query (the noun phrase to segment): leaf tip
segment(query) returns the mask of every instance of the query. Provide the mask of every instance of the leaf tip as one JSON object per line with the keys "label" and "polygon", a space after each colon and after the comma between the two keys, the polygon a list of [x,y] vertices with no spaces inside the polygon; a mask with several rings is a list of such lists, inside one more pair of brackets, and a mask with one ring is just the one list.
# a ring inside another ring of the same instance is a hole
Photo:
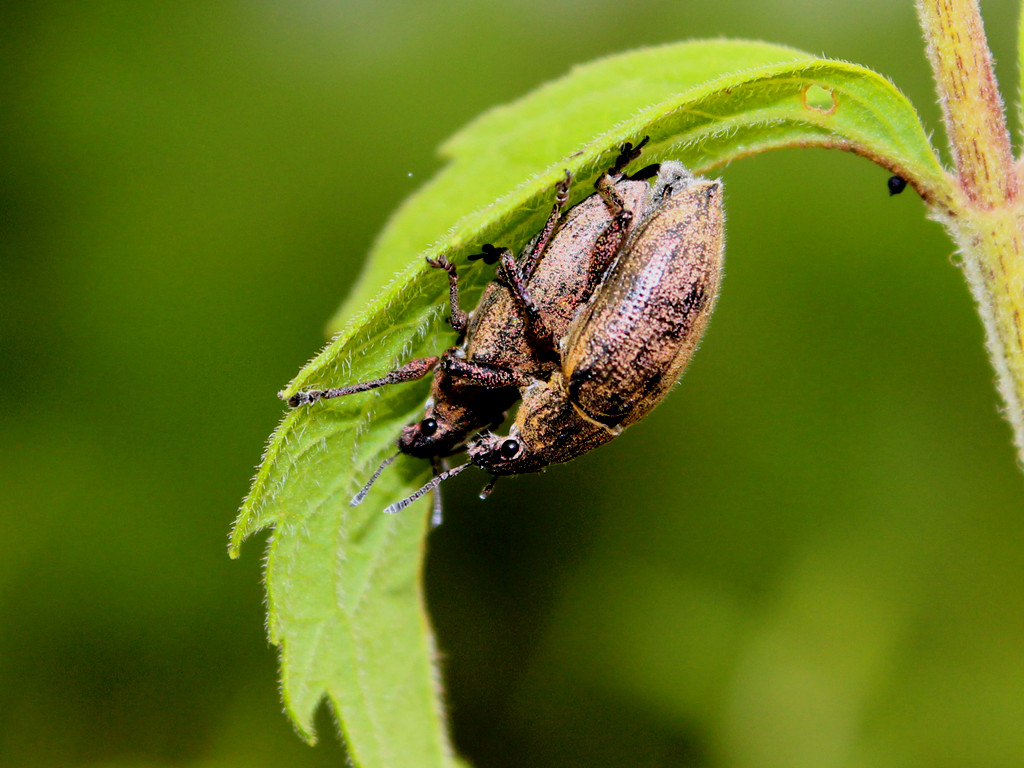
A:
{"label": "leaf tip", "polygon": [[232,559],[239,559],[242,545],[248,537],[262,527],[252,506],[252,492],[243,502],[229,534],[228,556]]}
{"label": "leaf tip", "polygon": [[315,725],[315,717],[318,710],[329,698],[322,690],[317,698],[296,697],[305,700],[300,703],[296,698],[291,695],[286,675],[284,647],[282,645],[282,676],[280,686],[281,699],[284,705],[285,712],[297,735],[306,743],[311,746],[315,746],[318,742],[318,736]]}
{"label": "leaf tip", "polygon": [[229,537],[228,556],[233,560],[239,558],[241,547],[246,537],[246,533],[243,529],[242,522],[244,513],[240,513],[239,517],[232,529]]}

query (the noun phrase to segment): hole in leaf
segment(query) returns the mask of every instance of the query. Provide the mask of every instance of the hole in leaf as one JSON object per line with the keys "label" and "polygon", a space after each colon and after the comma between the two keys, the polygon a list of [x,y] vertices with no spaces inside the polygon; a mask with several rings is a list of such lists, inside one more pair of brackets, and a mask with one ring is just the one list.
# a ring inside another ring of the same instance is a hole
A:
{"label": "hole in leaf", "polygon": [[805,108],[819,112],[828,115],[834,114],[838,106],[838,96],[831,90],[816,84],[812,84],[804,87],[801,94],[802,101]]}

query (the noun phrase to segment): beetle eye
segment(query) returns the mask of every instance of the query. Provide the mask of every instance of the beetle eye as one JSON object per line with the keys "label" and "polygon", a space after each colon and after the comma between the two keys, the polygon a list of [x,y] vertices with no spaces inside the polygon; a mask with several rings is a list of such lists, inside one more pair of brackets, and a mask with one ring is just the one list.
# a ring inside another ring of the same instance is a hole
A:
{"label": "beetle eye", "polygon": [[499,454],[503,459],[509,460],[515,457],[519,453],[520,445],[518,441],[514,439],[507,439],[500,445]]}
{"label": "beetle eye", "polygon": [[423,435],[429,437],[436,433],[438,426],[437,421],[432,418],[425,418],[420,424],[420,428]]}

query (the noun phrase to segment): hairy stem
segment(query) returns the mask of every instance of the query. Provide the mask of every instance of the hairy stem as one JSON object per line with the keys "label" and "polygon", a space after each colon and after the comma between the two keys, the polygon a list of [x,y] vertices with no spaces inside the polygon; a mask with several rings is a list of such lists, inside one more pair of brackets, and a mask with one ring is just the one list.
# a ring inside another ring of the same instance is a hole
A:
{"label": "hairy stem", "polygon": [[986,332],[988,349],[999,378],[999,386],[1014,433],[1019,455],[1024,462],[1024,269],[1024,208],[1019,197],[1020,181],[1014,162],[1002,101],[999,94],[977,0],[917,0],[917,9],[924,33],[958,177],[958,195],[947,210],[933,210],[933,214],[947,227],[960,249],[965,273],[978,305]]}
{"label": "hairy stem", "polygon": [[982,207],[1000,207],[1017,196],[1018,181],[1013,169],[1013,160],[1008,130],[981,18],[977,0],[918,0],[917,6],[927,44],[928,55],[933,69],[945,124],[962,191],[970,203]]}

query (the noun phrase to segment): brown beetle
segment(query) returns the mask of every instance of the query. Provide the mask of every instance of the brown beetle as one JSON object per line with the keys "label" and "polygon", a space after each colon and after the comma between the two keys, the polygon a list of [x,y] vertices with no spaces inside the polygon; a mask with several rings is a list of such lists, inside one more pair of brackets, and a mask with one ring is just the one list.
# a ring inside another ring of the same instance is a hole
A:
{"label": "brown beetle", "polygon": [[[614,167],[597,183],[598,192],[568,211],[551,236],[553,216],[545,230],[527,247],[520,267],[507,249],[486,249],[484,258],[500,260],[497,279],[489,284],[465,325],[454,319],[453,326],[465,329],[465,344],[445,351],[436,368],[424,420],[404,427],[398,446],[402,453],[425,458],[448,455],[460,449],[466,438],[477,430],[501,423],[505,413],[519,398],[519,391],[536,379],[547,379],[560,365],[553,341],[565,335],[579,307],[589,299],[628,234],[633,220],[642,216],[649,204],[650,186],[645,182],[625,179],[612,183],[618,171]],[[443,258],[432,264],[448,269],[454,309],[458,294],[456,269]],[[620,161],[636,152],[626,150]]]}
{"label": "brown beetle", "polygon": [[[650,412],[676,383],[693,354],[707,324],[718,294],[724,253],[724,215],[721,183],[692,177],[677,163],[664,163],[661,169],[654,204],[636,227],[590,304],[580,311],[561,343],[561,368],[547,381],[534,381],[522,393],[523,400],[508,436],[481,435],[469,444],[469,462],[445,474],[450,476],[474,464],[496,476],[540,471],[548,465],[568,461],[609,441]],[[401,501],[387,509],[392,513],[406,505]],[[438,477],[422,491],[445,478]]]}
{"label": "brown beetle", "polygon": [[[517,265],[510,251],[486,246],[479,256],[491,264],[499,260],[498,278],[488,285],[476,309],[469,316],[459,308],[457,268],[443,256],[427,262],[448,272],[452,326],[460,332],[460,343],[440,356],[413,360],[382,378],[346,387],[301,392],[287,398],[292,407],[420,378],[433,371],[432,391],[423,419],[404,428],[398,441],[399,452],[431,460],[438,472],[437,459],[461,450],[467,437],[481,428],[497,426],[520,395],[520,390],[536,379],[547,379],[559,367],[560,357],[553,343],[566,333],[579,307],[589,298],[628,235],[633,222],[643,217],[651,204],[651,186],[644,181],[628,179],[621,174],[625,166],[639,155],[646,139],[636,147],[626,143],[612,168],[596,182],[597,192],[564,214],[570,182],[569,175],[557,188],[555,205],[545,227],[526,247]],[[383,464],[352,502],[357,504],[392,457]]]}
{"label": "brown beetle", "polygon": [[637,228],[591,303],[580,313],[565,339],[561,371],[548,381],[535,383],[523,393],[523,401],[508,437],[483,435],[469,446],[470,461],[497,476],[538,471],[549,464],[568,461],[614,438],[625,428],[647,415],[679,380],[706,327],[719,290],[724,252],[724,217],[721,182],[691,178],[653,210]]}

